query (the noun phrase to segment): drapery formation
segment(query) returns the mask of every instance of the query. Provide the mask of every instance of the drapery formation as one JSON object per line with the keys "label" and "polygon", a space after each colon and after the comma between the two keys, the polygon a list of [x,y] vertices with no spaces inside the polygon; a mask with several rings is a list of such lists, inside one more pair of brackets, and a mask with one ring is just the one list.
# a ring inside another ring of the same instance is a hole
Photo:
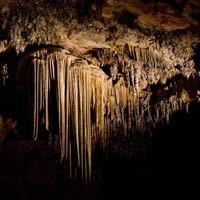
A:
{"label": "drapery formation", "polygon": [[[106,78],[105,75],[94,66],[90,66],[85,62],[80,60],[73,56],[68,55],[62,52],[58,52],[48,55],[45,51],[37,52],[33,55],[34,71],[34,107],[33,117],[34,121],[33,134],[33,138],[36,140],[38,136],[39,127],[39,123],[44,123],[46,128],[50,133],[51,131],[52,124],[50,124],[51,106],[57,106],[58,124],[58,129],[60,141],[61,160],[66,161],[69,174],[70,179],[79,175],[80,175],[84,181],[89,182],[91,175],[91,159],[92,145],[91,140],[98,140],[101,136],[101,140],[105,145],[106,138],[104,127],[104,112],[105,94],[104,82]],[[56,94],[56,99],[57,105],[49,105],[51,89],[52,88],[51,84],[55,84]],[[91,121],[91,112],[96,112],[92,114],[96,121],[95,126]]]}
{"label": "drapery formation", "polygon": [[[63,50],[53,52],[42,49],[31,54],[33,95],[32,119],[30,119],[33,123],[32,131],[34,140],[37,140],[41,130],[41,125],[45,125],[45,129],[49,131],[50,135],[55,134],[59,135],[61,160],[65,162],[67,167],[68,177],[72,178],[82,177],[83,182],[89,182],[91,178],[92,160],[92,154],[94,145],[99,141],[104,150],[109,144],[109,138],[117,134],[129,135],[138,132],[144,133],[146,131],[150,132],[150,130],[163,120],[169,120],[170,115],[178,110],[182,109],[187,101],[180,94],[170,96],[152,104],[151,99],[151,92],[140,90],[141,81],[140,77],[141,73],[139,70],[134,70],[134,66],[129,67],[132,73],[129,73],[131,84],[127,84],[126,77],[118,77],[118,81],[114,82],[112,78],[108,76],[98,67],[90,64],[86,61],[71,55],[67,52]],[[51,100],[55,97],[55,101]]]}

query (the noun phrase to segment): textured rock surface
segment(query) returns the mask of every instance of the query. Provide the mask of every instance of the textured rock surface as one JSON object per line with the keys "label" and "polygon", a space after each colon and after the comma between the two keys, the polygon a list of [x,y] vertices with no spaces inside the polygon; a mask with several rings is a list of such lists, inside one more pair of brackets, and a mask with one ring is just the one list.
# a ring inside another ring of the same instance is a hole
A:
{"label": "textured rock surface", "polygon": [[[70,3],[64,0],[57,4],[42,0],[26,2],[22,0],[14,1],[10,0],[5,2],[1,0],[0,12],[1,16],[0,39],[1,53],[8,48],[13,47],[19,52],[23,52],[27,45],[42,44],[58,45],[70,51],[72,54],[83,57],[87,55],[89,51],[102,50],[102,57],[105,52],[113,52],[116,54],[124,56],[123,50],[125,46],[129,46],[128,58],[132,57],[133,53],[137,54],[135,58],[129,60],[142,60],[142,64],[147,64],[150,71],[148,73],[155,77],[154,80],[148,80],[155,83],[181,73],[188,77],[195,72],[195,64],[193,58],[195,53],[194,50],[199,41],[198,29],[199,25],[197,17],[192,17],[194,12],[198,13],[198,5],[192,2],[186,4],[181,15],[175,14],[177,10],[170,8],[168,4],[158,3],[156,13],[152,14],[153,11],[149,4],[145,4],[140,1],[105,1],[100,14],[98,10],[100,5],[96,8],[95,3],[88,7],[88,15],[76,7],[78,5],[75,0]],[[100,56],[101,63],[95,61],[95,59],[91,58],[94,64],[104,64]],[[153,72],[151,67],[157,67]],[[143,53],[140,49],[148,51]],[[196,31],[193,31],[194,26]],[[120,59],[124,60],[122,56]]]}

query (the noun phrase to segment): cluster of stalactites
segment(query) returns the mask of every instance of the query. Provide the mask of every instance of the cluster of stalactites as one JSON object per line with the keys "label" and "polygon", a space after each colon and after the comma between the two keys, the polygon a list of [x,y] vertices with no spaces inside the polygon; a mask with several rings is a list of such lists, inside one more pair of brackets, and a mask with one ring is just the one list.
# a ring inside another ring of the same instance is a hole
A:
{"label": "cluster of stalactites", "polygon": [[58,132],[60,139],[60,144],[61,160],[66,163],[68,170],[68,174],[70,178],[80,175],[87,183],[91,175],[91,148],[90,101],[90,95],[88,90],[90,82],[88,74],[83,71],[71,67],[75,58],[67,55],[63,57],[63,53],[58,52],[47,56],[45,51],[35,52],[33,61],[34,65],[34,108],[33,117],[34,121],[33,134],[35,141],[38,137],[39,123],[44,123],[46,128],[50,133],[52,132],[50,123],[51,121],[50,109],[49,104],[51,96],[51,91],[52,85],[53,83],[56,89],[57,105],[50,105],[51,106],[57,106],[58,126]]}
{"label": "cluster of stalactites", "polygon": [[111,92],[108,96],[108,100],[106,106],[105,104],[106,109],[105,118],[105,124],[109,129],[109,136],[122,133],[125,135],[129,135],[138,132],[151,134],[151,131],[155,128],[158,123],[166,122],[169,123],[170,116],[174,113],[185,108],[183,107],[189,102],[185,102],[182,98],[177,95],[173,95],[168,98],[163,98],[162,100],[152,104],[151,97],[151,93],[147,92],[138,93],[135,97],[135,93],[132,88],[127,88],[122,77],[117,84],[113,85],[111,84],[110,92]]}
{"label": "cluster of stalactites", "polygon": [[46,51],[35,52],[33,61],[34,65],[34,110],[33,114],[34,122],[33,138],[36,140],[38,136],[39,123],[44,123],[47,130],[51,133],[51,124],[49,106],[52,84],[54,83],[56,87],[58,122],[58,130],[60,138],[60,142],[61,160],[66,161],[70,179],[71,178],[81,176],[84,182],[88,182],[91,177],[91,162],[92,144],[96,143],[97,140],[105,145],[107,141],[107,133],[108,131],[105,125],[105,120],[104,116],[105,112],[105,107],[107,100],[107,91],[108,83],[105,74],[95,66],[90,66],[86,63],[72,56],[67,55],[62,52],[58,52],[53,54],[47,55]]}
{"label": "cluster of stalactites", "polygon": [[113,79],[118,79],[119,74],[127,76],[125,80],[128,86],[133,86],[135,91],[138,91],[138,87],[140,83],[148,82],[150,84],[156,84],[158,83],[165,84],[167,80],[180,73],[187,77],[188,77],[195,72],[192,68],[193,65],[185,67],[177,65],[175,66],[173,65],[166,60],[156,51],[150,47],[143,47],[133,46],[126,44],[123,46],[119,46],[116,50],[106,49],[94,49],[95,53],[93,57],[95,56],[97,60],[93,59],[94,63],[100,66],[104,66],[109,65],[110,67],[111,75]]}
{"label": "cluster of stalactites", "polygon": [[[178,74],[182,74],[187,78],[188,78],[196,73],[195,67],[194,66],[194,62],[191,60],[181,64],[181,62],[177,61],[177,60],[173,62],[173,58],[170,57],[171,53],[173,56],[175,55],[170,52],[166,50],[162,52],[159,51],[150,46],[147,48],[136,47],[127,44],[123,46],[121,50],[124,54],[128,56],[128,62],[125,62],[125,67],[122,68],[126,68],[127,64],[132,62],[135,63],[135,62],[142,66],[140,66],[140,74],[143,74],[142,78],[143,80],[147,80],[149,84],[157,84],[159,81],[161,84],[165,84],[167,80],[177,75]],[[180,61],[182,60],[181,58]]]}
{"label": "cluster of stalactites", "polygon": [[[58,132],[60,139],[60,144],[61,160],[66,161],[69,178],[82,177],[82,181],[89,182],[91,177],[92,159],[93,146],[99,141],[105,149],[111,135],[120,134],[128,135],[137,132],[147,132],[159,122],[165,119],[169,121],[170,115],[183,107],[184,103],[178,96],[172,96],[159,102],[152,107],[150,100],[150,92],[143,93],[139,90],[140,76],[139,71],[131,75],[131,80],[133,87],[125,82],[125,77],[121,76],[115,85],[111,77],[110,79],[99,67],[92,65],[71,55],[61,52],[49,54],[45,50],[36,52],[33,57],[34,69],[34,108],[33,117],[34,119],[33,136],[36,141],[38,134],[39,123],[43,122],[47,130],[51,133],[52,122],[51,117],[50,110],[52,106],[57,106],[58,122]],[[57,105],[50,105],[51,92],[52,84],[55,84],[57,100],[56,98]],[[136,72],[132,68],[131,72]]]}

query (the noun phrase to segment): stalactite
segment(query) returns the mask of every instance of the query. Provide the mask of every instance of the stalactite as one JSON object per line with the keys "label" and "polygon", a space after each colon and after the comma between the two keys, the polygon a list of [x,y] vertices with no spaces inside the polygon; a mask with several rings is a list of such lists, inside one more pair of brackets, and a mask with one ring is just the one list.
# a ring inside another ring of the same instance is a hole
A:
{"label": "stalactite", "polygon": [[49,84],[50,86],[49,70],[49,62],[47,61],[45,62],[44,81],[45,82],[44,85],[45,85],[44,88],[45,92],[44,90],[45,108],[45,125],[47,130],[49,130],[49,113],[48,104],[49,100],[48,97],[48,93],[50,89]]}
{"label": "stalactite", "polygon": [[33,66],[34,70],[33,68],[34,72],[34,104],[33,117],[34,121],[33,119],[33,138],[36,138],[37,133],[38,129],[37,125],[36,127],[37,121],[37,86],[36,88],[37,82],[37,61],[35,58],[33,61],[34,68]]}

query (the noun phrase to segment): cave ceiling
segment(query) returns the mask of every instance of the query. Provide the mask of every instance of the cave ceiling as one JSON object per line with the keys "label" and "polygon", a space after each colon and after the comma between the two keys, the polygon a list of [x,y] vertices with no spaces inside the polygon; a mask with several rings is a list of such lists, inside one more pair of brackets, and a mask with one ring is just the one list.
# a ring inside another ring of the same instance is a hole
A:
{"label": "cave ceiling", "polygon": [[[28,2],[21,0],[13,1],[11,0],[7,1],[1,0],[0,9],[1,18],[0,41],[0,52],[4,52],[8,48],[14,47],[18,53],[23,52],[28,45],[57,45],[64,48],[73,54],[88,60],[94,64],[109,64],[98,60],[90,54],[93,51],[109,52],[111,55],[114,51],[122,60],[124,55],[124,47],[130,48],[126,53],[130,55],[134,53],[142,56],[142,50],[146,50],[154,57],[158,57],[167,68],[168,78],[178,72],[174,72],[177,70],[176,66],[180,66],[180,72],[189,77],[195,70],[193,57],[195,53],[195,48],[199,41],[199,14],[200,4],[195,1],[177,1],[176,7],[162,1],[158,1],[155,5],[150,1],[126,0],[122,1],[110,0],[104,1],[103,6],[100,1],[89,1],[79,0],[69,1],[65,0],[49,1],[41,0]],[[180,11],[181,4],[184,4],[184,8]],[[172,74],[168,73],[170,68]]]}
{"label": "cave ceiling", "polygon": [[18,54],[23,53],[28,46],[45,46],[51,45],[61,47],[73,55],[88,61],[88,63],[100,66],[117,66],[117,71],[121,71],[120,66],[127,66],[127,70],[131,65],[140,66],[143,76],[143,84],[146,80],[149,84],[165,83],[170,78],[180,74],[188,78],[192,75],[198,73],[198,59],[196,55],[199,47],[199,33],[200,3],[197,1],[169,1],[153,1],[125,0],[121,1],[111,0],[97,1],[72,0],[74,1],[64,0],[51,1],[45,0],[29,1],[19,0],[15,1],[11,0],[7,1],[1,0],[0,7],[1,22],[0,33],[0,46],[1,58],[10,48],[14,48]]}

